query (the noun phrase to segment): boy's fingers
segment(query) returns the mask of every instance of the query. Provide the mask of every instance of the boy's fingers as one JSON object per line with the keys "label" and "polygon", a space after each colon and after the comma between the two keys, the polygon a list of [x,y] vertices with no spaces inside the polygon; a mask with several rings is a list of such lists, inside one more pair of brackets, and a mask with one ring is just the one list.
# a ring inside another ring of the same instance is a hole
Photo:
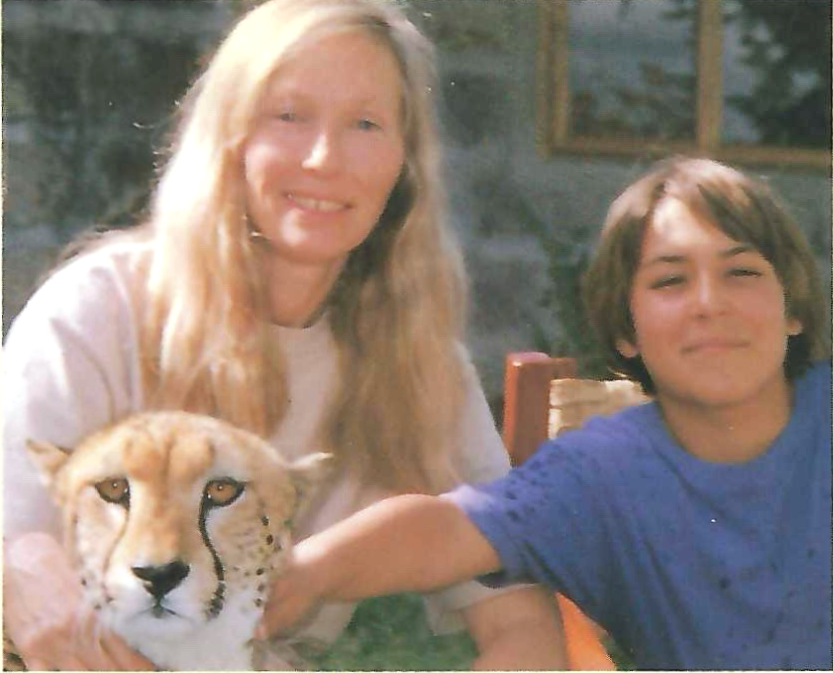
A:
{"label": "boy's fingers", "polygon": [[275,599],[273,595],[267,603],[260,622],[257,628],[255,637],[259,639],[264,639],[277,632],[283,630],[286,626],[285,620],[281,614],[281,607],[285,602]]}
{"label": "boy's fingers", "polygon": [[260,623],[256,631],[255,638],[264,639],[276,633],[281,633],[294,629],[309,612],[313,604],[313,598],[291,590],[293,583],[285,578],[279,578],[273,586]]}

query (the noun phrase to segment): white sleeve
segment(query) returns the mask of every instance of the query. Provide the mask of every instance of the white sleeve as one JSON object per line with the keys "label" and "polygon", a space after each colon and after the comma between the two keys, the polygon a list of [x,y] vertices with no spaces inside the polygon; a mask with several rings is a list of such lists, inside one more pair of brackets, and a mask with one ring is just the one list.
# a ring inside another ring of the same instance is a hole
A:
{"label": "white sleeve", "polygon": [[[465,353],[467,393],[460,421],[459,461],[456,465],[461,482],[474,483],[489,481],[506,473],[510,467],[508,454],[498,433],[479,380],[473,365]],[[428,622],[434,633],[440,634],[458,630],[465,626],[460,611],[473,604],[513,589],[514,588],[491,589],[473,580],[454,585],[443,590],[426,595],[425,605]]]}
{"label": "white sleeve", "polygon": [[25,449],[26,439],[45,440],[70,449],[87,434],[138,408],[140,399],[135,332],[130,298],[126,281],[128,260],[100,251],[73,261],[50,277],[35,293],[13,323],[4,346],[3,361],[3,480],[4,502],[3,535],[7,538],[34,530],[42,530],[58,535],[60,527],[56,509]]}
{"label": "white sleeve", "polygon": [[464,365],[466,374],[466,397],[460,420],[460,436],[458,448],[458,471],[460,480],[465,483],[476,483],[490,481],[505,474],[511,468],[508,453],[496,428],[492,414],[485,396],[477,373],[466,352]]}

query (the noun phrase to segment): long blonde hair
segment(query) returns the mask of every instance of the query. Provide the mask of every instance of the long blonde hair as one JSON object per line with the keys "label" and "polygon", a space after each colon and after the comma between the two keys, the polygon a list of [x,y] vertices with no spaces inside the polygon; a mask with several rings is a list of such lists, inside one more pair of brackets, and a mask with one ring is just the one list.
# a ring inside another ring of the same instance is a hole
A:
{"label": "long blonde hair", "polygon": [[453,462],[465,376],[459,345],[464,325],[465,289],[461,255],[445,226],[437,137],[431,99],[434,71],[431,46],[393,5],[372,0],[272,0],[255,8],[236,25],[182,103],[180,127],[151,204],[152,256],[148,259],[146,309],[141,332],[143,381],[148,407],[185,409],[211,414],[267,437],[279,424],[287,406],[285,365],[271,335],[260,253],[250,238],[246,219],[241,150],[267,84],[299,46],[338,31],[361,30],[384,43],[397,58],[402,77],[406,163],[382,216],[369,238],[352,253],[331,295],[328,316],[338,351],[339,384],[321,430],[324,445],[365,480],[392,489],[437,491],[453,483]]}

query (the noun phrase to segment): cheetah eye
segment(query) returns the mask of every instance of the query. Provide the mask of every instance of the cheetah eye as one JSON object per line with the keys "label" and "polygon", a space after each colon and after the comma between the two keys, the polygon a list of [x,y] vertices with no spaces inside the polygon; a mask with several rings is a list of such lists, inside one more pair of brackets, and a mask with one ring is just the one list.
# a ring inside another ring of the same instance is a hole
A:
{"label": "cheetah eye", "polygon": [[223,507],[232,504],[245,490],[246,485],[231,478],[221,478],[208,482],[204,490],[203,497],[208,505],[216,507]]}
{"label": "cheetah eye", "polygon": [[96,489],[101,498],[107,502],[124,506],[125,507],[129,506],[130,491],[127,479],[118,477],[110,477],[95,484]]}

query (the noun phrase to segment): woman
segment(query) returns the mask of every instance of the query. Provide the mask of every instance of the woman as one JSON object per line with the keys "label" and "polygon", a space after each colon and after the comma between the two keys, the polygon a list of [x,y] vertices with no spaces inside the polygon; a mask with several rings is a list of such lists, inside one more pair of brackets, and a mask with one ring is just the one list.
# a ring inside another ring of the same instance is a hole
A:
{"label": "woman", "polygon": [[[252,11],[233,30],[184,101],[179,131],[153,199],[149,222],[133,231],[109,234],[53,274],[30,301],[11,328],[6,347],[5,530],[16,559],[41,550],[44,538],[31,531],[59,532],[54,512],[22,450],[27,436],[69,447],[90,431],[138,409],[176,408],[212,414],[269,438],[288,458],[323,449],[336,454],[341,470],[296,529],[302,538],[387,495],[403,492],[439,492],[460,478],[478,482],[509,469],[471,363],[460,343],[464,297],[460,256],[444,225],[435,128],[431,113],[430,47],[413,26],[392,6],[367,0],[273,0]],[[480,650],[478,665],[494,668],[555,668],[561,663],[557,615],[545,594],[528,587],[497,594],[470,582],[433,597],[428,610],[436,627],[442,631],[462,615]],[[135,667],[147,664],[105,633],[102,648],[58,637],[75,627],[76,611],[54,617],[54,601],[25,600],[27,586],[40,600],[45,590],[22,569],[7,566],[7,626],[24,656],[39,667]],[[349,621],[353,605],[325,607],[301,637],[330,643]]]}
{"label": "woman", "polygon": [[[488,582],[524,579],[546,583],[571,598],[633,655],[637,668],[684,669],[830,669],[831,627],[830,361],[812,362],[828,355],[823,327],[825,307],[812,256],[801,233],[764,185],[712,160],[694,159],[663,163],[626,190],[612,205],[585,285],[587,310],[614,369],[641,383],[657,400],[591,422],[542,445],[529,461],[488,485],[462,486],[443,497],[406,495],[386,501],[300,543],[294,571],[278,579],[270,599],[263,631],[285,627],[312,604],[405,589],[423,590],[489,572]],[[367,559],[386,557],[385,574]]]}

